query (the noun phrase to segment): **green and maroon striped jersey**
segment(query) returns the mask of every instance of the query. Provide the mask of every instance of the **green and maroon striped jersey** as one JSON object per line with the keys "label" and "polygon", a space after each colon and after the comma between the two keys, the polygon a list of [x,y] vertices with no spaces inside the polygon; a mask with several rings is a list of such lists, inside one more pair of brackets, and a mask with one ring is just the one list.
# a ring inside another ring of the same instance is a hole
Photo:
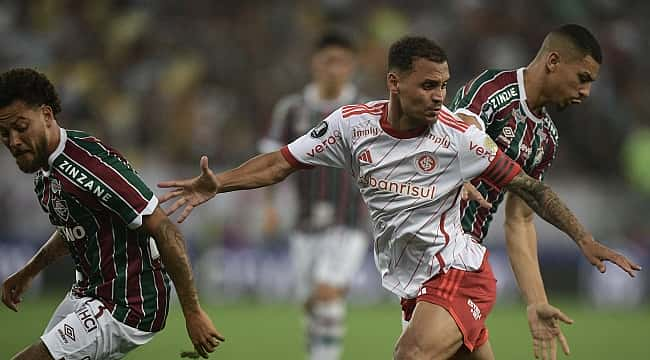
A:
{"label": "green and maroon striped jersey", "polygon": [[[450,107],[455,113],[471,116],[483,125],[483,129],[497,144],[504,153],[517,162],[528,175],[540,180],[556,156],[558,141],[557,129],[544,108],[540,116],[533,114],[527,106],[523,76],[524,68],[513,70],[487,70],[461,88],[456,94]],[[475,201],[463,202],[461,206],[462,225],[466,233],[470,233],[481,242],[486,237],[493,215],[506,194],[491,187],[483,181],[474,180],[473,184],[492,205],[491,209],[482,208]]]}
{"label": "green and maroon striped jersey", "polygon": [[72,290],[75,295],[92,297],[101,300],[116,320],[143,331],[158,331],[164,327],[168,311],[170,288],[170,280],[163,267],[154,239],[148,234],[137,229],[142,225],[143,217],[152,213],[157,206],[158,200],[126,160],[117,152],[96,138],[82,132],[61,129],[61,139],[58,146],[48,159],[49,169],[39,171],[35,176],[35,190],[40,204],[65,240],[76,266],[77,280]]}

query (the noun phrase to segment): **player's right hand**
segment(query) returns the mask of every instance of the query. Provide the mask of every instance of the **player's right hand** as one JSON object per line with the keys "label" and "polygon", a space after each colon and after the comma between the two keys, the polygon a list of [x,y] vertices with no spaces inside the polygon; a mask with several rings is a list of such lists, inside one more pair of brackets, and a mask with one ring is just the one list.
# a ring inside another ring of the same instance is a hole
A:
{"label": "player's right hand", "polygon": [[188,334],[197,353],[204,358],[208,358],[208,353],[212,353],[221,342],[225,341],[225,338],[217,331],[212,322],[205,312],[200,307],[199,310],[195,312],[185,314],[186,322],[186,326]]}
{"label": "player's right hand", "polygon": [[170,200],[178,197],[178,199],[165,211],[167,215],[173,214],[176,210],[185,205],[185,208],[177,220],[178,223],[182,223],[190,214],[195,207],[201,205],[215,196],[218,192],[220,185],[215,174],[209,169],[207,156],[202,156],[200,160],[201,174],[195,178],[182,180],[163,181],[157,185],[161,188],[174,188],[159,198],[160,203],[164,203]]}
{"label": "player's right hand", "polygon": [[557,356],[557,340],[561,344],[563,351],[566,355],[570,355],[570,351],[568,343],[559,326],[559,320],[567,324],[572,324],[573,320],[571,319],[561,311],[547,303],[530,304],[527,308],[527,313],[529,326],[533,340],[533,345],[534,355],[536,359],[549,360],[556,360]]}
{"label": "player's right hand", "polygon": [[18,305],[22,300],[22,295],[29,287],[33,278],[33,277],[25,275],[23,271],[19,271],[9,276],[4,282],[2,288],[2,301],[7,307],[16,312],[18,311]]}

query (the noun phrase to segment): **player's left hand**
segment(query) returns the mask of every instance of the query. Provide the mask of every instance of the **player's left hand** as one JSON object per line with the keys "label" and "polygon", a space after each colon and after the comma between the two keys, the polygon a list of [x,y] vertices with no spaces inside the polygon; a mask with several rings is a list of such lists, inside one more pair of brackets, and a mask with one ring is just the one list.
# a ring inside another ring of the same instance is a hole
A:
{"label": "player's left hand", "polygon": [[225,338],[217,331],[212,322],[205,312],[200,307],[198,311],[185,314],[187,332],[197,353],[204,358],[208,358],[208,353],[212,353],[221,342],[225,341]]}
{"label": "player's left hand", "polygon": [[28,275],[23,269],[9,276],[2,284],[2,293],[1,298],[3,303],[9,308],[15,312],[18,312],[18,305],[22,300],[23,293],[29,288],[34,276]]}
{"label": "player's left hand", "polygon": [[610,261],[618,266],[632,277],[635,277],[635,271],[639,271],[642,269],[639,265],[634,263],[624,256],[594,240],[590,235],[587,239],[578,243],[581,250],[586,259],[602,273],[606,272],[606,267],[603,261]]}
{"label": "player's left hand", "polygon": [[573,320],[556,308],[547,303],[530,304],[527,308],[527,313],[529,326],[533,340],[533,345],[534,355],[536,359],[549,360],[556,360],[557,356],[557,341],[561,344],[563,351],[566,355],[570,355],[570,351],[568,343],[559,326],[559,321],[569,324],[573,324]]}
{"label": "player's left hand", "polygon": [[220,185],[215,174],[209,169],[207,156],[202,156],[200,160],[201,174],[196,177],[191,179],[167,181],[159,183],[157,187],[164,188],[174,188],[159,198],[160,203],[164,203],[172,199],[179,197],[165,212],[168,216],[184,205],[185,208],[177,220],[178,223],[182,223],[190,214],[194,208],[206,202],[215,196],[218,192]]}
{"label": "player's left hand", "polygon": [[474,185],[469,182],[464,182],[461,192],[461,196],[463,200],[470,200],[477,201],[481,207],[490,209],[492,206],[492,204],[486,200],[478,190],[474,186]]}

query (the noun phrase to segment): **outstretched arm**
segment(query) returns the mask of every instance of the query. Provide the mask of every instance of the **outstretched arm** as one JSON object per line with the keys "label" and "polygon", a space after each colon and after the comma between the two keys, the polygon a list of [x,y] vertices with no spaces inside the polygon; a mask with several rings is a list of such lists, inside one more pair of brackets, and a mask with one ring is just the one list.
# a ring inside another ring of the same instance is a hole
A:
{"label": "outstretched arm", "polygon": [[179,197],[167,211],[169,215],[185,204],[185,209],[178,219],[179,223],[183,222],[195,207],[204,203],[219,193],[263,187],[275,184],[283,180],[296,170],[282,155],[280,151],[276,151],[254,157],[238,167],[215,175],[209,168],[207,156],[203,156],[200,161],[201,175],[191,179],[161,182],[157,185],[162,188],[175,188],[162,196],[159,201],[163,203],[175,198]]}
{"label": "outstretched arm", "polygon": [[199,303],[198,294],[194,284],[190,263],[185,247],[185,242],[182,235],[174,224],[168,218],[158,206],[151,215],[145,217],[143,224],[144,230],[154,237],[160,253],[162,261],[174,284],[186,321],[187,331],[197,352],[207,359],[207,352],[213,352],[219,341],[225,341],[224,337],[217,331],[209,318],[202,309]]}
{"label": "outstretched arm", "polygon": [[61,257],[69,254],[69,250],[62,235],[56,230],[49,239],[29,261],[23,268],[10,276],[3,282],[2,297],[2,302],[8,307],[14,311],[18,311],[17,305],[21,302],[21,295],[28,289],[31,282],[41,271]]}
{"label": "outstretched arm", "polygon": [[537,239],[534,222],[534,213],[522,199],[509,192],[505,207],[505,228],[506,246],[509,260],[518,285],[527,304],[527,315],[529,327],[533,341],[533,347],[535,358],[545,358],[548,353],[551,359],[556,359],[556,337],[566,355],[570,353],[568,343],[559,325],[559,320],[569,324],[573,322],[558,309],[549,304],[540,272],[537,253]]}
{"label": "outstretched arm", "polygon": [[610,249],[595,241],[573,214],[549,186],[540,181],[533,179],[521,171],[503,188],[510,191],[520,197],[528,206],[549,223],[555,226],[573,239],[591,264],[597,267],[601,272],[605,272],[606,268],[602,260],[607,260],[616,264],[633,277],[636,271],[641,270],[640,266],[632,262],[622,255]]}

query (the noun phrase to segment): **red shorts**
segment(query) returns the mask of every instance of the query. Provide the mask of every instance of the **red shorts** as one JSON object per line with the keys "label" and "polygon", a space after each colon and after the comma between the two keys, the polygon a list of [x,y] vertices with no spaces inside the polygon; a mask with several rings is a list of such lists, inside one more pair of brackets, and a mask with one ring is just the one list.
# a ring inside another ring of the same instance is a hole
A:
{"label": "red shorts", "polygon": [[425,282],[420,289],[417,298],[411,299],[402,299],[401,304],[405,321],[410,321],[417,302],[422,301],[438,305],[444,308],[451,314],[463,335],[463,342],[469,351],[472,351],[485,343],[488,339],[488,332],[485,321],[496,300],[496,280],[493,275],[491,267],[487,259],[487,252],[481,266],[475,273],[452,268],[446,273],[440,273]]}

